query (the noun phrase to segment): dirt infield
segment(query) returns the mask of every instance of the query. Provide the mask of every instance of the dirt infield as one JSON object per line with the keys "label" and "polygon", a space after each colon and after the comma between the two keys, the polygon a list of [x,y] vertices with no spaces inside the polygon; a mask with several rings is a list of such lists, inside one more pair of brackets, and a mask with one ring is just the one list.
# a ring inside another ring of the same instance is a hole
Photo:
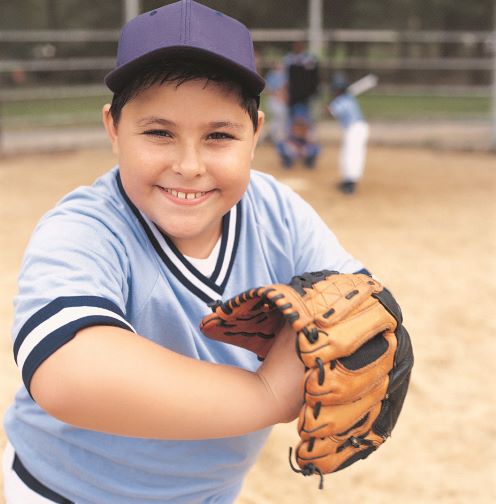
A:
{"label": "dirt infield", "polygon": [[[318,480],[292,473],[288,464],[288,448],[296,442],[295,424],[276,426],[256,465],[248,476],[238,504],[306,503],[316,504],[340,501],[349,504],[429,503],[444,504],[487,503],[496,502],[496,443],[493,363],[496,356],[494,305],[496,292],[496,156],[487,154],[374,147],[369,152],[366,175],[358,193],[351,198],[335,192],[337,151],[333,146],[326,146],[317,169],[310,171],[297,167],[288,172],[280,168],[270,145],[259,149],[254,165],[259,169],[270,172],[292,186],[317,209],[346,247],[391,288],[402,305],[406,325],[412,336],[416,359],[411,389],[393,436],[376,454],[339,473],[327,477],[324,491],[318,491]],[[108,148],[64,153],[10,157],[0,161],[0,332],[0,408],[3,415],[20,381],[13,361],[9,336],[16,277],[23,251],[35,223],[61,196],[77,185],[90,183],[113,164],[114,159]],[[5,444],[3,430],[0,434],[0,447]]]}

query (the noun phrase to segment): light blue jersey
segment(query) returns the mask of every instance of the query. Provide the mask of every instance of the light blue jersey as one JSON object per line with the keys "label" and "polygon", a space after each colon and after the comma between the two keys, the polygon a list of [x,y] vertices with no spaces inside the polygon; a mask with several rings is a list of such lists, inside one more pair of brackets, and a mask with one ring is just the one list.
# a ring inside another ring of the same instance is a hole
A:
{"label": "light blue jersey", "polygon": [[270,70],[265,77],[266,83],[266,90],[269,92],[275,92],[285,88],[287,84],[287,76],[284,70]]}
{"label": "light blue jersey", "polygon": [[[120,182],[118,169],[114,168],[89,187],[77,188],[39,221],[26,251],[19,278],[19,292],[15,300],[14,354],[25,385],[18,393],[5,418],[5,433],[28,471],[48,487],[78,504],[213,503],[232,503],[239,492],[244,476],[254,462],[270,431],[266,429],[244,436],[202,441],[159,441],[105,434],[73,427],[46,414],[30,397],[29,388],[33,374],[43,361],[85,327],[95,325],[112,325],[132,331],[176,352],[202,360],[233,365],[254,371],[260,364],[255,355],[245,350],[206,338],[199,330],[199,321],[211,311],[207,304],[213,300],[229,298],[249,288],[270,283],[288,282],[293,275],[325,268],[350,273],[362,269],[362,265],[347,253],[313,209],[291,190],[268,175],[253,171],[248,189],[241,201],[224,216],[221,243],[216,266],[210,278],[202,275],[128,198]],[[175,386],[172,375],[164,387]],[[146,362],[136,362],[136,366],[146,367]]]}
{"label": "light blue jersey", "polygon": [[338,96],[332,100],[329,106],[329,110],[339,123],[343,129],[346,129],[355,123],[363,121],[363,115],[360,107],[355,97],[347,92]]}

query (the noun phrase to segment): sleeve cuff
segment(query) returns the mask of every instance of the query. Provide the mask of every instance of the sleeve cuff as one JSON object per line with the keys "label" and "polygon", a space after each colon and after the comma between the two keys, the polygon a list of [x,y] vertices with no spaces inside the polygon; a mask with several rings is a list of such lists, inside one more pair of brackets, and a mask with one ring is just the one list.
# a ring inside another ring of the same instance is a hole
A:
{"label": "sleeve cuff", "polygon": [[124,314],[117,305],[107,299],[90,296],[78,296],[74,297],[61,297],[56,299],[30,317],[20,330],[14,344],[14,357],[17,365],[21,372],[23,381],[28,391],[30,391],[30,383],[34,373],[41,363],[62,346],[72,339],[78,331],[84,328],[97,325],[114,326],[136,332],[132,325],[127,322]]}

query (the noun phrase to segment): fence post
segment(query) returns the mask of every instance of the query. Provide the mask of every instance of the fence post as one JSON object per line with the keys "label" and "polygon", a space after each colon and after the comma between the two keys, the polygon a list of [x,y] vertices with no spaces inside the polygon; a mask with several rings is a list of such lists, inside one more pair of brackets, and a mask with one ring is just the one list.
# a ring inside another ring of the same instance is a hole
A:
{"label": "fence post", "polygon": [[308,15],[309,23],[308,25],[309,51],[316,56],[320,57],[322,52],[323,34],[323,5],[322,0],[308,0]]}
{"label": "fence post", "polygon": [[494,17],[493,26],[492,41],[491,45],[493,61],[492,82],[492,96],[491,119],[491,143],[492,149],[496,151],[496,4],[495,4],[493,13]]}
{"label": "fence post", "polygon": [[124,22],[127,22],[138,15],[139,15],[140,11],[140,0],[123,0],[124,14]]}

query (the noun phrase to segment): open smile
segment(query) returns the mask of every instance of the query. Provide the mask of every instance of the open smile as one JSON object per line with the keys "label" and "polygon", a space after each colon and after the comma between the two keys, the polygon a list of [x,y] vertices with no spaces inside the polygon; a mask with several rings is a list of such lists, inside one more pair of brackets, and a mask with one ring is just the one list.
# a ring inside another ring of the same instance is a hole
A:
{"label": "open smile", "polygon": [[164,188],[164,191],[180,199],[191,200],[200,198],[205,195],[205,192],[185,192],[177,191],[174,189]]}
{"label": "open smile", "polygon": [[166,188],[158,186],[161,191],[167,196],[171,199],[175,200],[179,200],[185,202],[199,202],[205,199],[213,191],[190,191],[178,189]]}

